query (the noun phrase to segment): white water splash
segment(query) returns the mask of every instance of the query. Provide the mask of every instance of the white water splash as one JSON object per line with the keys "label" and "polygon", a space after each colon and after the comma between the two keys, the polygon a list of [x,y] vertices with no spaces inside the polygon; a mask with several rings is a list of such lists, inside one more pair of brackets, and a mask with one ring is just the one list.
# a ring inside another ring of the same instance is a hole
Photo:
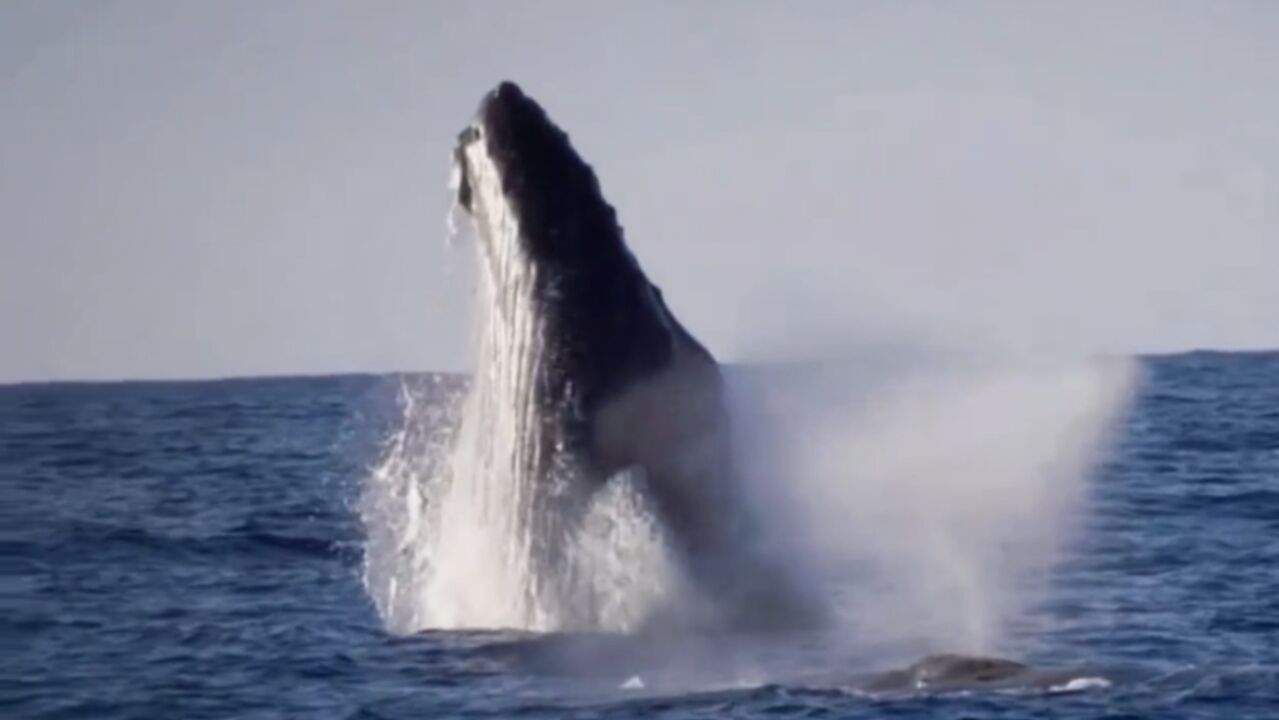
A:
{"label": "white water splash", "polygon": [[639,623],[663,592],[671,573],[661,534],[631,477],[614,478],[588,501],[583,522],[564,523],[558,507],[575,502],[574,469],[537,413],[544,402],[535,381],[543,361],[544,319],[533,304],[538,269],[524,257],[517,224],[480,142],[467,149],[480,254],[476,328],[476,370],[466,395],[449,399],[449,410],[427,411],[411,392],[405,404],[404,425],[366,486],[361,510],[368,534],[365,582],[389,628],[403,633],[432,628],[598,629],[627,630]]}
{"label": "white water splash", "polygon": [[1082,677],[1072,679],[1065,683],[1053,686],[1049,688],[1048,692],[1053,693],[1075,693],[1089,690],[1110,688],[1113,685],[1111,681],[1102,677]]}

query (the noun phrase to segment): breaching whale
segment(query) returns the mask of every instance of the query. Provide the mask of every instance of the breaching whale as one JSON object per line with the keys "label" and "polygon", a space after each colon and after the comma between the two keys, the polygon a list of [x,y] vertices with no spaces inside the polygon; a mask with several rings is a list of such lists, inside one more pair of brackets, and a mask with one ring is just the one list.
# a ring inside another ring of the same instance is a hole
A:
{"label": "breaching whale", "polygon": [[491,311],[503,317],[510,337],[502,341],[519,348],[511,361],[488,372],[502,377],[486,402],[503,406],[521,419],[521,442],[510,461],[513,471],[538,478],[534,551],[551,552],[582,501],[618,472],[640,472],[644,489],[695,584],[734,617],[749,609],[759,622],[779,621],[778,583],[744,548],[750,544],[751,521],[733,472],[723,378],[714,357],[681,324],[627,246],[613,206],[604,199],[596,175],[541,106],[512,82],[503,82],[483,98],[473,121],[460,133],[454,152],[454,187],[458,205],[473,218],[480,245],[481,271],[499,299]]}

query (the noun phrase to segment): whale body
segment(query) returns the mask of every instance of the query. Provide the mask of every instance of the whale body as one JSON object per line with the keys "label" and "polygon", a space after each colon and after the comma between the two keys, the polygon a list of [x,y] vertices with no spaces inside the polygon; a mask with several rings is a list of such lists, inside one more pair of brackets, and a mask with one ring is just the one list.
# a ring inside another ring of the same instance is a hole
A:
{"label": "whale body", "polygon": [[610,478],[624,471],[640,474],[644,490],[696,585],[723,606],[750,610],[758,619],[775,614],[763,598],[775,596],[776,584],[746,550],[752,523],[734,476],[722,375],[714,357],[678,320],[627,246],[614,208],[604,199],[597,177],[543,108],[512,82],[503,82],[483,98],[473,121],[459,134],[454,154],[454,185],[458,205],[473,218],[480,244],[482,273],[498,299],[492,310],[506,325],[504,344],[520,349],[491,375],[510,375],[488,401],[525,419],[519,432],[528,439],[511,461],[515,472],[534,477],[541,487],[552,486],[536,511],[542,517],[536,545],[545,549],[561,537],[586,499]]}

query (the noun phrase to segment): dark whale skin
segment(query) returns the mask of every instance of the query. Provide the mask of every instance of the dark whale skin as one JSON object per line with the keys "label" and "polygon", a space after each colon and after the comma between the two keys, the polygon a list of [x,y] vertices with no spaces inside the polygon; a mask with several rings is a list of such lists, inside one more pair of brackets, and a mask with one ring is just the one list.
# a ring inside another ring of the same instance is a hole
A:
{"label": "dark whale skin", "polygon": [[[545,379],[549,396],[558,400],[571,383],[586,415],[618,390],[669,365],[677,345],[713,366],[714,358],[669,312],[658,289],[644,274],[627,246],[614,208],[604,199],[596,174],[571,145],[568,135],[551,121],[544,109],[512,82],[504,81],[482,99],[475,122],[459,135],[459,148],[469,142],[483,142],[501,177],[505,197],[519,219],[522,248],[533,264],[544,270],[538,295],[553,325],[555,363]],[[470,188],[465,171],[459,200],[469,209]]]}
{"label": "dark whale skin", "polygon": [[628,247],[614,208],[604,199],[597,176],[542,107],[513,82],[502,82],[482,99],[473,122],[459,134],[454,159],[459,171],[456,199],[473,217],[485,214],[477,187],[474,149],[479,146],[500,181],[502,199],[518,227],[518,250],[536,270],[532,301],[545,326],[535,396],[546,442],[572,457],[589,487],[624,469],[641,468],[647,492],[697,582],[714,596],[735,598],[729,604],[771,614],[779,583],[743,550],[750,542],[753,519],[744,507],[734,473],[721,370],[712,355],[670,312],[659,289],[648,279]]}

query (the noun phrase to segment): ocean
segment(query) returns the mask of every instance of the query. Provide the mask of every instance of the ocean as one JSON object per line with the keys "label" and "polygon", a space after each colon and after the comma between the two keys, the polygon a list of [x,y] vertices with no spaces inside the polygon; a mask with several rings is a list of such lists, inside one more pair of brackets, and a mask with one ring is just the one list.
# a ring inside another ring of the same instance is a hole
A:
{"label": "ocean", "polygon": [[[854,629],[819,637],[722,638],[695,643],[611,634],[397,625],[368,583],[370,516],[361,513],[361,498],[404,421],[403,386],[431,379],[395,376],[349,376],[180,382],[29,384],[0,387],[0,716],[7,718],[434,718],[438,717],[1279,718],[1279,353],[1196,352],[1138,359],[1140,379],[1130,406],[1081,482],[1088,489],[1065,547],[1046,568],[1046,589],[1000,625],[995,650],[1040,668],[1071,667],[1096,682],[998,689],[873,693],[857,687],[858,672],[898,668],[911,657],[883,649],[892,638]],[[936,431],[918,434],[897,456],[935,455]],[[922,606],[951,607],[955,597],[915,593]],[[1006,443],[1009,454],[1035,440],[1032,434]],[[949,497],[965,499],[965,486],[956,479]],[[673,666],[686,682],[661,676]]]}

